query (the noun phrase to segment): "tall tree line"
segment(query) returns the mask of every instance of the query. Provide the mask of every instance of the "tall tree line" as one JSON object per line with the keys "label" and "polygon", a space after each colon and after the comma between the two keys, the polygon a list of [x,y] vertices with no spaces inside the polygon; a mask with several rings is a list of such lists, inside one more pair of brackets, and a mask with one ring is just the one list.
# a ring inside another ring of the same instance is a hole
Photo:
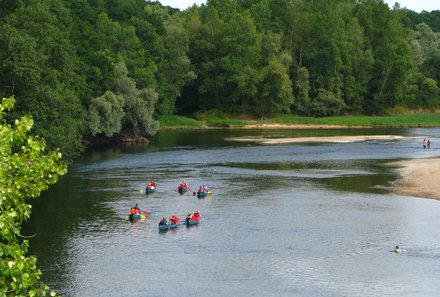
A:
{"label": "tall tree line", "polygon": [[184,12],[149,1],[137,0],[0,0],[0,95],[4,97],[15,96],[17,104],[11,118],[30,113],[35,120],[35,132],[45,137],[50,147],[59,147],[66,156],[73,157],[83,150],[83,136],[113,136],[128,133],[149,137],[158,130],[157,116],[173,114],[193,114],[198,111],[213,110],[248,113],[258,116],[269,116],[288,113],[312,116],[325,116],[341,114],[380,114],[391,108],[398,106],[415,109],[437,108],[440,104],[440,11],[417,13],[388,6],[381,0],[208,0],[206,5],[194,6]]}

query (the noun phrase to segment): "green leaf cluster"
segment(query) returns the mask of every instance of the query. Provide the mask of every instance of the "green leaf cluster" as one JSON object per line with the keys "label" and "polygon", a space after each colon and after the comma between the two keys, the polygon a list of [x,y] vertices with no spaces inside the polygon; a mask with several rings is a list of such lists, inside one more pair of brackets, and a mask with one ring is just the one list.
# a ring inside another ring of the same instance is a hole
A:
{"label": "green leaf cluster", "polygon": [[23,236],[20,234],[22,223],[30,217],[31,207],[28,203],[29,198],[36,198],[52,184],[56,182],[58,177],[66,173],[67,167],[61,160],[61,153],[57,151],[47,151],[45,141],[41,138],[28,135],[34,124],[33,118],[25,117],[16,120],[13,126],[4,122],[5,115],[14,107],[15,102],[14,98],[4,98],[0,105],[0,245],[0,296],[44,296],[49,288],[39,281],[41,273],[36,266],[36,257],[27,255],[28,247],[28,240],[22,240]]}

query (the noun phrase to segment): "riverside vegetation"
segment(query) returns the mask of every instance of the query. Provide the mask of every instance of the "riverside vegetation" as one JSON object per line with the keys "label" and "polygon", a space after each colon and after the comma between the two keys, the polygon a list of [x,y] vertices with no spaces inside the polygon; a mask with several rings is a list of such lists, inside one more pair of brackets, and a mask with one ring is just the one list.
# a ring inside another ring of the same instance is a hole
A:
{"label": "riverside vegetation", "polygon": [[[0,169],[0,296],[44,296],[48,290],[47,286],[40,281],[41,272],[36,267],[36,257],[26,255],[29,247],[27,237],[21,234],[22,223],[30,217],[31,209],[28,200],[37,197],[51,185],[57,182],[59,176],[66,173],[68,167],[61,160],[61,154],[57,151],[47,151],[45,141],[40,138],[29,135],[34,123],[31,117],[25,117],[16,120],[14,126],[9,125],[3,122],[4,117],[14,106],[15,102],[14,98],[4,98],[0,104],[0,154],[1,158]],[[55,296],[56,292],[51,292],[51,296]]]}
{"label": "riverside vegetation", "polygon": [[[199,113],[215,110],[225,113],[247,114],[253,117],[277,118],[267,121],[306,124],[376,125],[379,121],[388,121],[383,125],[414,125],[431,126],[434,115],[421,116],[415,123],[413,116],[401,118],[349,117],[345,120],[333,117],[353,114],[371,116],[383,115],[391,109],[436,111],[440,104],[440,11],[418,13],[395,6],[391,8],[381,0],[307,0],[255,0],[251,1],[209,0],[206,5],[194,6],[184,11],[162,6],[156,2],[137,0],[86,1],[82,0],[9,0],[0,2],[0,97],[15,96],[16,106],[7,119],[12,120],[28,113],[36,120],[32,133],[44,136],[50,149],[59,148],[65,158],[72,159],[85,149],[84,139],[127,139],[123,135],[147,137],[155,134],[159,127],[159,119],[164,124],[178,121],[175,115],[193,116]],[[212,118],[206,122],[218,125],[246,125],[237,115],[237,121],[230,118]]]}
{"label": "riverside vegetation", "polygon": [[231,127],[235,128],[252,126],[257,127],[270,128],[271,126],[282,127],[308,126],[312,127],[319,126],[373,127],[379,128],[382,127],[392,128],[415,127],[440,127],[440,115],[435,113],[429,114],[411,114],[388,116],[350,116],[318,117],[284,116],[279,116],[268,119],[254,120],[242,120],[230,115],[222,115],[206,116],[202,117],[197,120],[180,116],[164,116],[160,118],[160,125],[162,129],[173,128],[195,128],[218,127]]}

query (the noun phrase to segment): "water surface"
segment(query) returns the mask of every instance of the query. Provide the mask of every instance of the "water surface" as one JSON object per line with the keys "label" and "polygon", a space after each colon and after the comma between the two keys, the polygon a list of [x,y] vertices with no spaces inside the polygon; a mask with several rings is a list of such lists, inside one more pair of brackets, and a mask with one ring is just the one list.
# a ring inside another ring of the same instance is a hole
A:
{"label": "water surface", "polygon": [[[123,146],[89,152],[59,182],[34,203],[32,217],[25,232],[38,235],[31,240],[31,252],[38,256],[44,281],[64,296],[164,296],[175,295],[242,296],[437,296],[440,289],[440,201],[392,195],[391,186],[396,177],[394,169],[386,163],[393,160],[439,156],[440,129],[336,129],[296,130],[220,130],[161,131],[149,146]],[[224,138],[242,136],[295,137],[337,135],[389,135],[418,136],[422,138],[393,141],[373,141],[337,144],[300,144],[264,145],[228,142]],[[201,212],[203,220],[200,225],[187,228],[183,226],[172,232],[159,233],[157,225],[160,218],[174,213],[182,217],[196,210]],[[194,189],[205,183],[213,189],[213,195],[199,200],[190,194],[181,196],[174,191],[182,178]],[[129,208],[135,204],[152,212],[147,220],[132,224],[124,220]],[[147,197],[143,192],[146,182],[153,178],[158,185],[157,192]],[[430,136],[433,145],[430,150],[421,150],[421,139]],[[389,251],[397,244],[407,250],[397,255]]]}

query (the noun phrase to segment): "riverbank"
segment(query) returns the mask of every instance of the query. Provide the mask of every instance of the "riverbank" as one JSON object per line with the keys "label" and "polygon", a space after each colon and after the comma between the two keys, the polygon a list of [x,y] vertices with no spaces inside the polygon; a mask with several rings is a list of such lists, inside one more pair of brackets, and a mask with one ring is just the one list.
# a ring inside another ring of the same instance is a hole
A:
{"label": "riverbank", "polygon": [[440,173],[440,158],[430,158],[426,159],[417,159],[401,161],[392,163],[393,166],[397,166],[397,171],[401,177],[394,185],[394,193],[401,195],[435,199],[440,200],[440,183],[438,183],[438,177]]}
{"label": "riverbank", "polygon": [[196,119],[180,116],[164,116],[160,118],[160,123],[161,129],[198,129],[221,128],[267,129],[290,129],[343,128],[427,128],[440,127],[440,113],[433,113],[431,114],[415,114],[388,116],[345,116],[318,118],[310,117],[287,116],[256,120],[254,119],[243,119],[239,117],[231,117],[207,116]]}
{"label": "riverbank", "polygon": [[271,144],[299,143],[343,143],[356,142],[376,140],[387,141],[391,141],[398,140],[420,138],[418,137],[408,137],[393,135],[362,135],[358,136],[337,136],[315,137],[305,137],[283,138],[257,137],[232,137],[224,139],[228,141],[247,142],[251,142],[270,145]]}

